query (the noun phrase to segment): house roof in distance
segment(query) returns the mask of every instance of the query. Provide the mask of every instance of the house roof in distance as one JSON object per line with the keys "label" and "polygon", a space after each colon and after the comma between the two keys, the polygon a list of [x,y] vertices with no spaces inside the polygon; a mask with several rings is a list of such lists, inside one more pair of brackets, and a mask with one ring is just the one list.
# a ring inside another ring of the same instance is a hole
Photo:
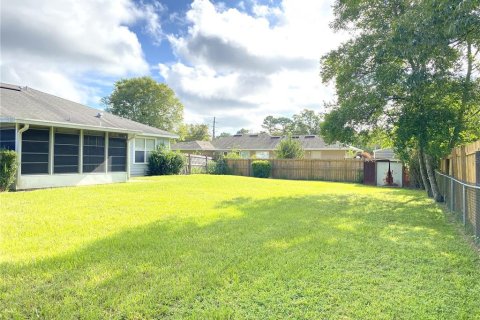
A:
{"label": "house roof in distance", "polygon": [[93,108],[46,93],[30,88],[1,83],[0,86],[0,122],[8,122],[70,127],[96,130],[125,132],[172,138],[177,138],[177,135],[163,130],[120,117],[104,111]]}
{"label": "house roof in distance", "polygon": [[171,148],[173,150],[190,150],[194,151],[199,150],[203,150],[207,151],[211,150],[215,150],[215,148],[210,141],[191,141],[187,142],[179,142],[172,145]]}
{"label": "house roof in distance", "polygon": [[[172,149],[177,150],[209,150],[226,151],[234,149],[241,150],[275,150],[278,144],[281,140],[287,138],[284,136],[272,136],[266,133],[260,133],[256,134],[237,134],[232,136],[219,138],[215,139],[208,144],[208,148],[199,144],[200,143],[204,143],[206,141],[196,141],[181,143],[179,143],[172,145]],[[305,150],[347,150],[362,151],[360,149],[338,143],[328,144],[318,135],[300,135],[298,136],[292,136],[293,139],[297,139]]]}

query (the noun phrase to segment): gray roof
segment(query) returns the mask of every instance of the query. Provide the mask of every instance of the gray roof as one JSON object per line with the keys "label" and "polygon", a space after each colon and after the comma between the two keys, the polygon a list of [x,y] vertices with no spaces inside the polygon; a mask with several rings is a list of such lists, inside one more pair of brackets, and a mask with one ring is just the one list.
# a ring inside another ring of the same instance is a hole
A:
{"label": "gray roof", "polygon": [[279,141],[280,141],[281,137],[273,137],[268,134],[264,133],[260,133],[258,134],[239,134],[227,137],[221,137],[213,140],[212,143],[217,150],[229,150],[233,149],[244,150],[274,150]]}
{"label": "gray roof", "polygon": [[[261,133],[257,134],[239,134],[228,137],[223,137],[215,139],[207,145],[203,146],[200,144],[206,141],[198,141],[179,143],[172,146],[172,149],[179,150],[216,150],[220,151],[236,149],[239,150],[275,150],[279,142],[286,137],[282,136],[272,136],[266,133]],[[292,139],[298,139],[305,150],[353,150],[360,151],[360,149],[338,143],[330,144],[326,144],[324,140],[319,136],[315,135],[302,135],[298,136],[293,136]]]}
{"label": "gray roof", "polygon": [[[127,132],[164,137],[178,138],[178,136],[172,133],[146,125],[71,101],[49,94],[34,89],[1,83],[0,88],[0,121],[7,122],[54,125],[72,127],[99,129],[107,131],[116,131]],[[102,117],[97,116],[101,111]]]}
{"label": "gray roof", "polygon": [[171,149],[174,150],[215,150],[215,148],[211,143],[210,141],[191,141],[187,142],[179,142],[172,145],[171,144]]}

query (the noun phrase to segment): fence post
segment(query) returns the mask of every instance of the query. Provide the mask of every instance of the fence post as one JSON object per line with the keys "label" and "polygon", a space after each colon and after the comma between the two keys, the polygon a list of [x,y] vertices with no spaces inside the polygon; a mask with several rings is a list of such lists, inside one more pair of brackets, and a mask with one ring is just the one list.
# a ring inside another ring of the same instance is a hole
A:
{"label": "fence post", "polygon": [[465,185],[462,185],[462,201],[463,203],[462,208],[463,220],[463,224],[466,225],[466,190]]}
{"label": "fence post", "polygon": [[188,174],[191,174],[192,165],[191,162],[191,154],[188,154],[188,160],[189,158],[188,163]]}
{"label": "fence post", "polygon": [[454,183],[453,179],[450,179],[450,210],[453,211],[454,209],[454,205],[453,205],[455,197],[454,196]]}
{"label": "fence post", "polygon": [[206,160],[205,165],[205,173],[208,173],[208,157],[209,156],[205,155],[205,162]]}

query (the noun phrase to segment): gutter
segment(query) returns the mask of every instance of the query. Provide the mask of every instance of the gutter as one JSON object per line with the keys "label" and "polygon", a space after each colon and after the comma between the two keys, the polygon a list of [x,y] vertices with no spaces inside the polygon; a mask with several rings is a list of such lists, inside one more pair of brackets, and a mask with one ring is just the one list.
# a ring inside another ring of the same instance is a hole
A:
{"label": "gutter", "polygon": [[133,130],[109,127],[90,125],[86,125],[68,122],[54,121],[50,121],[30,119],[25,119],[6,117],[0,117],[0,122],[17,123],[23,123],[33,125],[56,126],[67,128],[92,130],[101,131],[115,132],[120,133],[135,134],[147,136],[152,136],[157,137],[175,139],[179,137],[176,135],[165,135],[152,133],[148,133],[140,130]]}

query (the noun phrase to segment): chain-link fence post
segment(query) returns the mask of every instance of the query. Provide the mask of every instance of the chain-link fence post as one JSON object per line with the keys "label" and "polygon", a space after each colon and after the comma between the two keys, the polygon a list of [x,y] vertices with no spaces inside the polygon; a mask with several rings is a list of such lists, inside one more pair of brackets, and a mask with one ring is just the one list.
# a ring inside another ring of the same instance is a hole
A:
{"label": "chain-link fence post", "polygon": [[454,198],[455,200],[454,193],[454,183],[453,179],[450,179],[450,210],[453,211],[454,211]]}
{"label": "chain-link fence post", "polygon": [[466,190],[465,185],[462,185],[462,220],[465,227],[466,224]]}

